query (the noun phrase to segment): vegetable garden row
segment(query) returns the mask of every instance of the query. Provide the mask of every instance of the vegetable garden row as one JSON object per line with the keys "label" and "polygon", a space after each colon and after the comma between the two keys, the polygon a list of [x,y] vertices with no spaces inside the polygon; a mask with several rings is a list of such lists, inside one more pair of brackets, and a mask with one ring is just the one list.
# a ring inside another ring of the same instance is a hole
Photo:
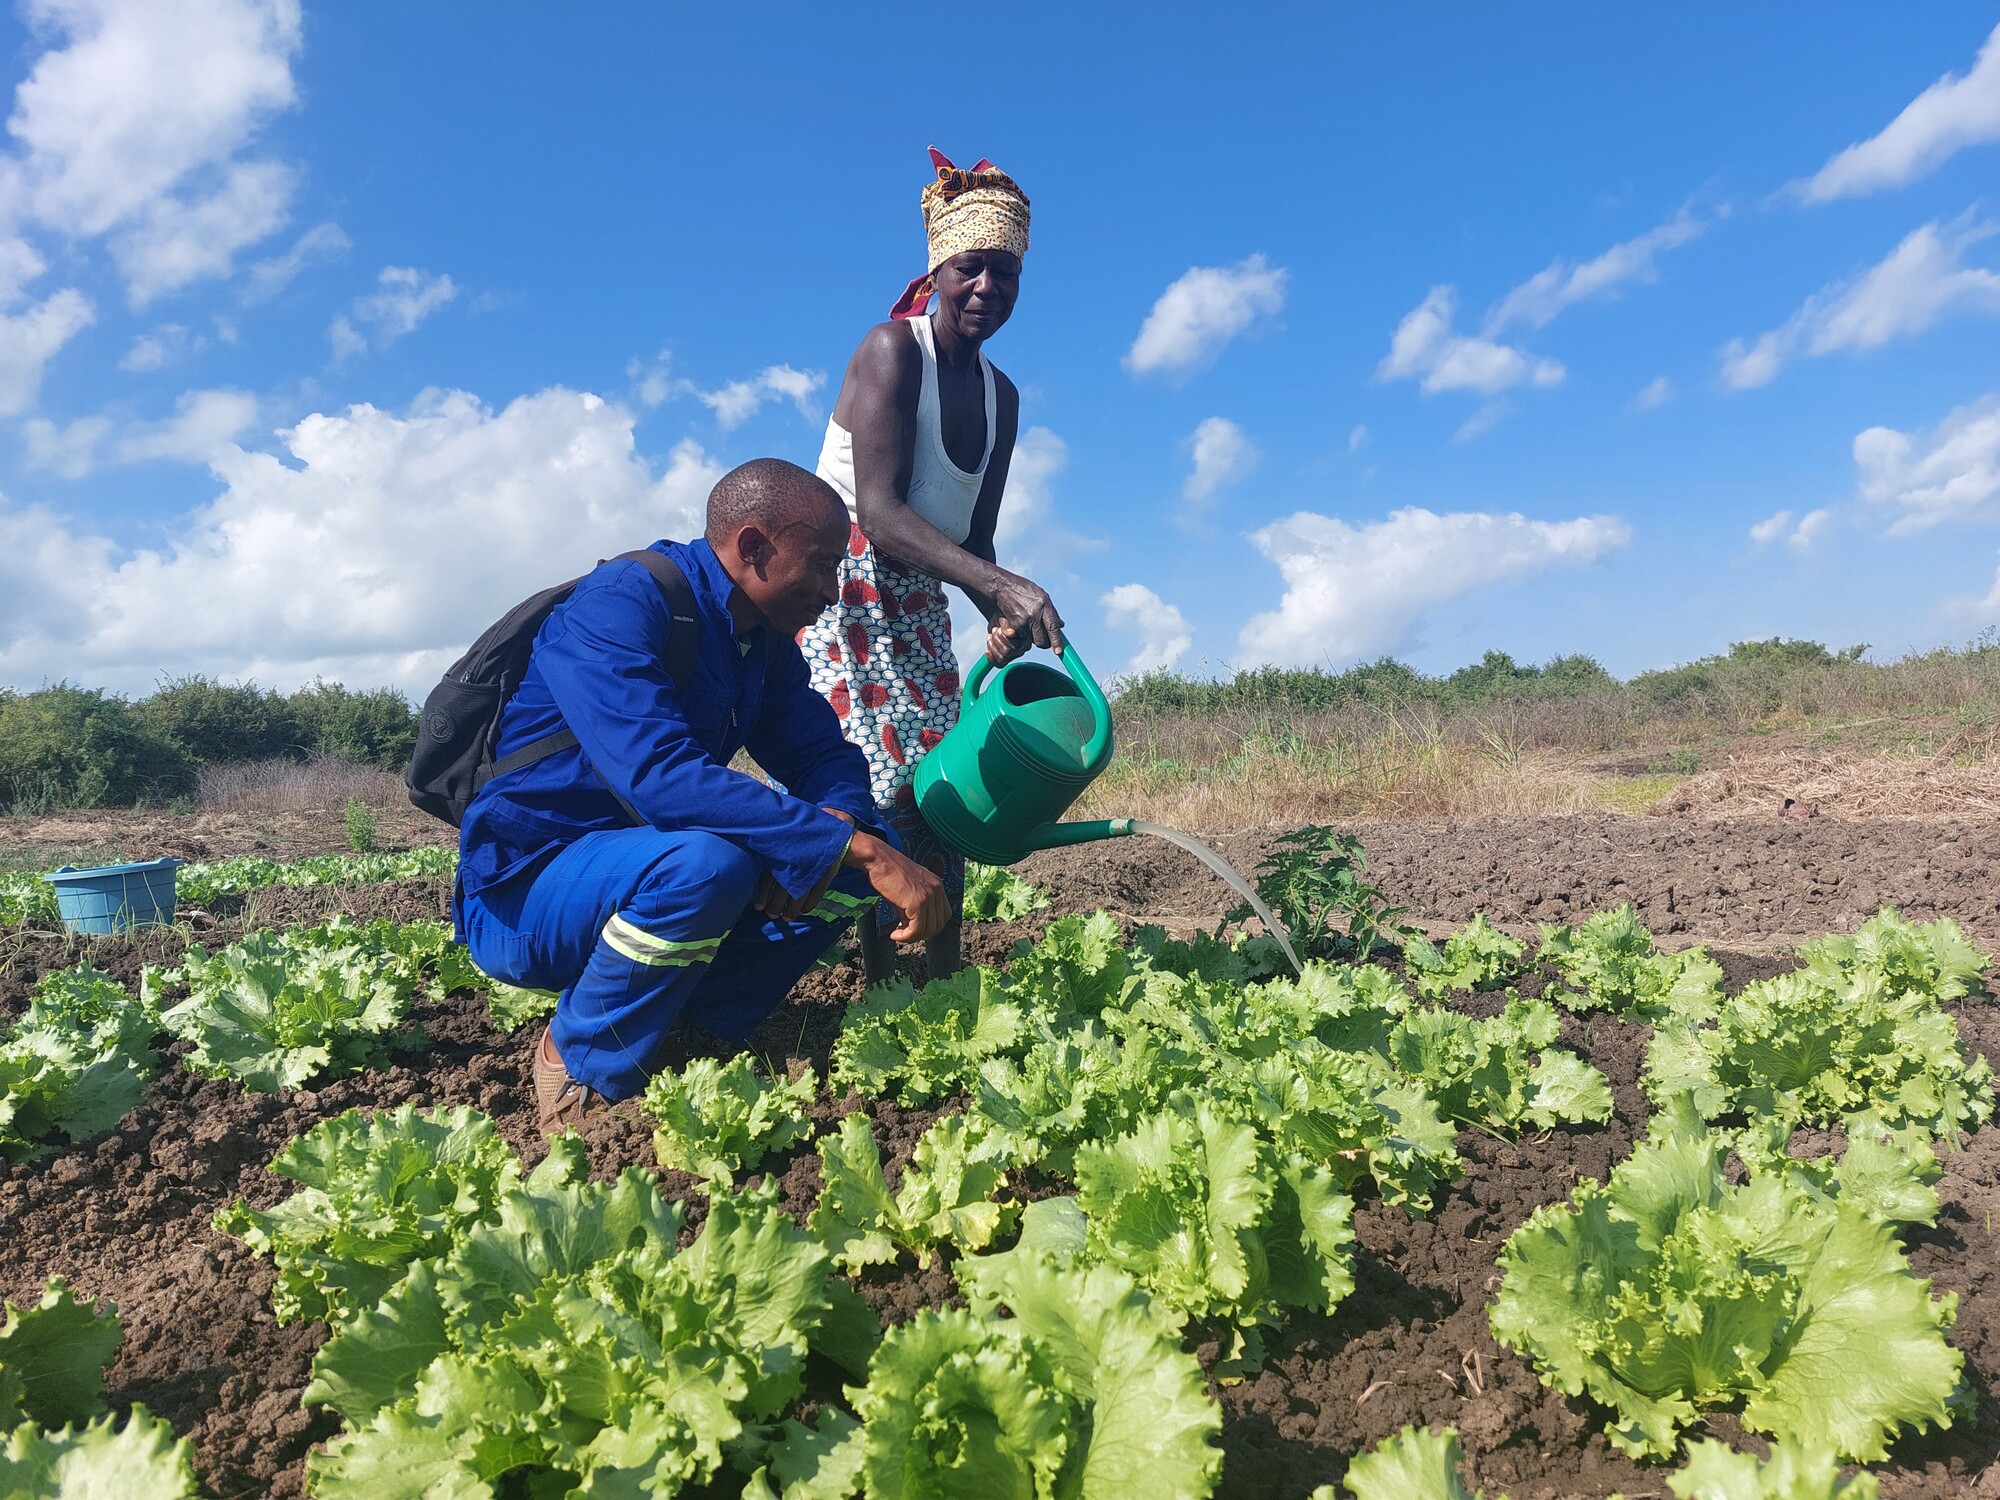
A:
{"label": "vegetable garden row", "polygon": [[[484,1115],[468,1107],[345,1112],[302,1132],[271,1165],[296,1191],[267,1209],[239,1201],[215,1225],[272,1263],[277,1319],[326,1325],[304,1400],[342,1425],[307,1461],[307,1492],[330,1497],[573,1495],[1200,1497],[1223,1481],[1221,1390],[1259,1376],[1291,1320],[1334,1310],[1356,1290],[1356,1197],[1419,1219],[1465,1170],[1464,1140],[1589,1130],[1615,1113],[1610,1080],[1559,1041],[1566,1014],[1602,1013],[1644,1029],[1648,1132],[1608,1176],[1538,1210],[1505,1241],[1486,1311],[1492,1333],[1677,1497],[1867,1497],[1896,1436],[1968,1421],[1975,1395],[1950,1335],[1955,1307],[1909,1268],[1907,1235],[1937,1218],[1941,1159],[1991,1116],[1992,1078],[1945,1008],[1978,991],[1986,962],[1949,921],[1907,925],[1892,911],[1800,949],[1797,969],[1725,993],[1722,969],[1701,949],[1662,953],[1629,907],[1520,941],[1481,921],[1426,942],[1324,846],[1276,856],[1261,883],[1322,957],[1291,978],[1268,938],[1128,930],[1107,914],[1058,916],[1008,961],[926,986],[880,985],[846,1012],[826,1075],[784,1076],[747,1052],[659,1076],[642,1101],[659,1167],[592,1181],[584,1141],[565,1136],[530,1170]],[[482,991],[503,1030],[544,1011],[549,998],[488,983],[437,923],[337,920],[189,952],[128,988],[85,964],[47,975],[0,1045],[0,1154],[27,1161],[115,1126],[167,1059],[254,1092],[323,1085],[423,1042],[407,1020],[416,1000]],[[187,1446],[144,1410],[100,1414],[101,1372],[119,1343],[115,1315],[53,1280],[38,1306],[11,1308],[0,1338],[0,1494],[197,1494]],[[1358,1500],[1463,1496],[1455,1435],[1409,1428],[1352,1461],[1341,1485]],[[913,1267],[949,1272],[946,1296],[885,1329],[866,1288]],[[1041,899],[1032,886],[994,871],[978,878],[974,911],[1019,918]],[[888,1151],[864,1100],[933,1116],[907,1153]],[[1713,1411],[1770,1440],[1768,1456],[1697,1435]],[[790,1211],[778,1178],[806,1152],[818,1170],[811,1208]]]}

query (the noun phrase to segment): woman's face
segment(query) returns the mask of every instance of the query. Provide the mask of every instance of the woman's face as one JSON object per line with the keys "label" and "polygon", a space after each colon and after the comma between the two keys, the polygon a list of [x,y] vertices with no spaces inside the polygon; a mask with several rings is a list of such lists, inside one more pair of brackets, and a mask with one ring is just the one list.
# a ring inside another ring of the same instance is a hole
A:
{"label": "woman's face", "polygon": [[998,249],[969,251],[950,258],[939,266],[933,277],[943,316],[959,336],[980,343],[998,331],[1010,317],[1018,296],[1022,261],[1017,255]]}

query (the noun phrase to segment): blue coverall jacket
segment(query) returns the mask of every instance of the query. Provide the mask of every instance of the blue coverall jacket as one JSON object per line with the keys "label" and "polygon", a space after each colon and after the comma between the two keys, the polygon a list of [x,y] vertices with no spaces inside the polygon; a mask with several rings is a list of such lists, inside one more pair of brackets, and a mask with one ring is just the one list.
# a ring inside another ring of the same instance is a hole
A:
{"label": "blue coverall jacket", "polygon": [[[795,898],[811,892],[844,855],[852,828],[822,808],[837,807],[883,839],[862,752],[844,739],[834,709],[812,689],[798,646],[763,624],[740,640],[727,604],[734,587],[708,542],[654,544],[681,565],[696,600],[701,642],[694,680],[677,684],[662,664],[672,616],[657,583],[637,562],[602,563],[552,614],[537,636],[523,683],[501,714],[495,759],[567,726],[579,744],[487,782],[463,819],[454,915],[479,967],[500,980],[562,992],[551,1031],[571,1076],[615,1100],[643,1088],[667,1034],[685,1014],[731,1041],[743,1039],[872,895],[857,871],[843,870],[817,911],[801,922],[768,921],[750,906],[758,878],[767,873]],[[743,749],[786,790],[728,768]],[[621,796],[645,822],[637,828],[618,803]]]}

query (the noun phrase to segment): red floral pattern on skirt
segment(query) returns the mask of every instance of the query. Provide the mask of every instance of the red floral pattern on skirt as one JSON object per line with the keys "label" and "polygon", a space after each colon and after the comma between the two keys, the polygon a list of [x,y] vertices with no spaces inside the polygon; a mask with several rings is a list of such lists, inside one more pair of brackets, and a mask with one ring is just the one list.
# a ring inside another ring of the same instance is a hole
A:
{"label": "red floral pattern on skirt", "polygon": [[843,733],[867,757],[873,798],[884,820],[895,826],[911,856],[941,875],[956,899],[962,890],[962,862],[932,836],[916,812],[910,784],[917,761],[957,722],[960,677],[952,649],[948,598],[940,582],[876,551],[854,526],[840,574],[840,600],[798,637],[815,687],[841,715]]}

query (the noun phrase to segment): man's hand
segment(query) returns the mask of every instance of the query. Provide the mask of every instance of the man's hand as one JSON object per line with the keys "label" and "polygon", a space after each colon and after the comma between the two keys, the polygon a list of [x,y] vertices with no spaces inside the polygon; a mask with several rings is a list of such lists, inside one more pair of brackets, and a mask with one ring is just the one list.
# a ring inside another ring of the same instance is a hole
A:
{"label": "man's hand", "polygon": [[[846,862],[844,857],[835,862],[813,889],[801,898],[792,898],[768,871],[761,873],[752,905],[767,916],[783,920],[798,920],[815,910],[824,899],[833,881]],[[824,811],[853,827],[856,821],[850,813],[831,807],[822,807]]]}
{"label": "man's hand", "polygon": [[940,878],[877,837],[857,829],[849,844],[845,864],[863,871],[877,894],[903,915],[903,923],[890,934],[897,943],[928,940],[943,928],[951,916],[950,903]]}

